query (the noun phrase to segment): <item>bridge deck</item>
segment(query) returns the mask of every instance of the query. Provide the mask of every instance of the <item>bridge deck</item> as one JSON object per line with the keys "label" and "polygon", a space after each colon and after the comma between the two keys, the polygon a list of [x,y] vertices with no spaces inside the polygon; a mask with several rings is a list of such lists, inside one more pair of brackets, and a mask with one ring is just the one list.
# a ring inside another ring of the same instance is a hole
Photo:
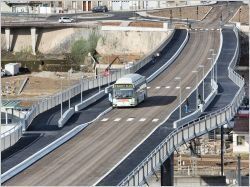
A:
{"label": "bridge deck", "polygon": [[[6,182],[6,185],[13,185],[17,184],[22,185],[92,185],[103,175],[110,169],[151,132],[167,116],[168,116],[179,103],[178,98],[179,93],[177,89],[173,89],[179,84],[174,79],[177,75],[185,78],[182,82],[182,87],[190,86],[195,88],[195,75],[190,71],[197,69],[200,64],[206,65],[205,72],[209,69],[210,62],[206,60],[211,47],[217,49],[219,35],[217,31],[207,32],[190,33],[190,38],[188,43],[181,54],[174,63],[168,69],[149,84],[149,97],[147,101],[135,108],[129,109],[114,109],[102,118],[88,127],[71,140],[66,143],[34,164],[24,171]],[[183,97],[189,94],[190,90],[184,90]],[[167,91],[166,86],[171,86],[171,89]],[[157,123],[153,122],[154,119],[159,119]],[[122,119],[118,122],[114,120],[118,118]],[[199,74],[199,79],[201,79],[201,74]]]}
{"label": "bridge deck", "polygon": [[[62,129],[57,128],[57,122],[60,117],[60,106],[57,106],[43,113],[38,115],[33,121],[28,129],[18,143],[6,150],[2,152],[1,159],[1,169],[2,173],[13,167],[52,142],[58,138],[65,134],[78,125],[85,123],[92,120],[98,116],[101,112],[107,109],[110,105],[107,97],[97,102],[85,109],[76,113],[72,117]],[[183,42],[185,38],[186,32],[185,30],[176,30],[176,31],[172,39],[163,50],[164,56],[161,57],[157,63],[150,63],[137,72],[148,77],[156,70],[169,60],[178,49]],[[88,98],[90,96],[95,94],[99,90],[95,89],[83,93],[84,99]],[[80,102],[80,95],[79,95],[71,99],[71,105],[75,105]],[[68,102],[63,103],[63,112],[68,109]]]}
{"label": "bridge deck", "polygon": [[[229,29],[225,29],[223,32],[223,43],[221,53],[218,59],[218,83],[219,87],[218,94],[202,115],[206,113],[212,112],[222,108],[230,104],[235,95],[238,90],[238,86],[235,85],[228,77],[228,73],[227,69],[231,59],[233,58],[234,52],[236,48],[236,39],[235,35],[233,31]],[[178,111],[176,110],[171,116],[167,122],[160,127],[142,144],[130,155],[115,169],[106,177],[97,185],[106,186],[115,186],[123,179],[155,148],[173,129],[171,128],[173,121],[178,120]]]}

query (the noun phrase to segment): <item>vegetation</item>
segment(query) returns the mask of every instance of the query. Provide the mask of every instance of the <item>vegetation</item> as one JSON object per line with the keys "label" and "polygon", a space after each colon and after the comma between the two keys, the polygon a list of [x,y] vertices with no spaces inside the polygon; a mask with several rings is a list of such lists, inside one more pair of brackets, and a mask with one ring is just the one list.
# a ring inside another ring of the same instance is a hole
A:
{"label": "vegetation", "polygon": [[96,51],[95,51],[99,37],[99,36],[94,30],[89,36],[87,40],[86,40],[82,38],[74,42],[71,48],[70,55],[71,60],[75,63],[80,64],[84,64],[85,59],[86,55],[87,57],[89,52],[90,53],[94,56]]}

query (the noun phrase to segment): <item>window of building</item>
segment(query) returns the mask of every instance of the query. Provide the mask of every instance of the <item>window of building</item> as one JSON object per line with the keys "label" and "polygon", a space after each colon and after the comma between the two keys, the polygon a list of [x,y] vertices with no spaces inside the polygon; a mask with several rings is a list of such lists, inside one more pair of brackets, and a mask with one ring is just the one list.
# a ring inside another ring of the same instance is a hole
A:
{"label": "window of building", "polygon": [[245,143],[245,136],[237,136],[237,145],[244,145]]}
{"label": "window of building", "polygon": [[72,1],[72,8],[75,9],[76,9],[76,1]]}

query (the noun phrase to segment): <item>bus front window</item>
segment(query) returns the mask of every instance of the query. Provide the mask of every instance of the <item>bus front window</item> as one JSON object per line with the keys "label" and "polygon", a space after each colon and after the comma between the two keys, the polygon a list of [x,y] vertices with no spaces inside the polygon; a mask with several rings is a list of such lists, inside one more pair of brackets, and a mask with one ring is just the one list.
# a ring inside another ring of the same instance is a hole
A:
{"label": "bus front window", "polygon": [[132,98],[133,96],[133,90],[118,89],[115,89],[114,92],[114,97],[118,99],[123,98]]}

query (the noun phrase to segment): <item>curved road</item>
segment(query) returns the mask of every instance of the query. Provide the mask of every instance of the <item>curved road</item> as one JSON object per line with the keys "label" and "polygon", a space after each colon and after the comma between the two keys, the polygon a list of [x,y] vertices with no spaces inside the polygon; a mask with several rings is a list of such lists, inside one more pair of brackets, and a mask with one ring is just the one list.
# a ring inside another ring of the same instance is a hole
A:
{"label": "curved road", "polygon": [[[99,120],[88,127],[75,137],[22,172],[5,183],[4,185],[88,185],[92,185],[122,159],[129,152],[134,148],[155,129],[158,127],[159,123],[165,119],[177,106],[179,102],[179,90],[174,89],[179,83],[174,80],[176,76],[182,77],[182,87],[190,86],[195,87],[195,74],[191,73],[192,70],[196,70],[200,64],[204,64],[206,73],[211,63],[207,59],[210,55],[209,48],[217,49],[219,45],[219,31],[205,31],[201,32],[191,32],[189,40],[181,54],[173,64],[159,76],[148,85],[148,99],[137,107],[135,108],[114,109]],[[187,96],[192,90],[183,90],[183,97]],[[198,74],[200,80],[202,75]]]}

